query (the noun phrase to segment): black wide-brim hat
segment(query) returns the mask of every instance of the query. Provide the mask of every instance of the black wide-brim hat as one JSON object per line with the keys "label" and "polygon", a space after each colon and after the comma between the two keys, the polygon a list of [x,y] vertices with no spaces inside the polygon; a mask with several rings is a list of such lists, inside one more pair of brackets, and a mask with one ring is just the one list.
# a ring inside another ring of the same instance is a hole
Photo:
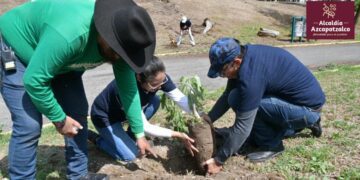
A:
{"label": "black wide-brim hat", "polygon": [[144,8],[137,6],[137,4],[131,0],[97,0],[95,5],[94,20],[97,31],[108,44],[122,59],[126,61],[133,70],[138,73],[143,71],[153,57],[156,43],[156,32],[152,21],[148,13]]}

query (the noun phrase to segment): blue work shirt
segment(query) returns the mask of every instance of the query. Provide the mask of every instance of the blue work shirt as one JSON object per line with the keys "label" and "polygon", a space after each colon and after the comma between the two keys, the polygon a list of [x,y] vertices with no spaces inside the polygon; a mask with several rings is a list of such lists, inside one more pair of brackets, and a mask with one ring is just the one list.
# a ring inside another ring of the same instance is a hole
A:
{"label": "blue work shirt", "polygon": [[243,59],[238,73],[238,77],[236,87],[240,91],[240,96],[237,111],[242,112],[248,111],[258,107],[262,98],[266,96],[273,96],[284,100],[292,104],[309,107],[309,108],[316,109],[320,108],[325,102],[325,96],[318,81],[309,70],[295,57],[287,51],[280,48],[262,45],[246,45],[246,53]]}
{"label": "blue work shirt", "polygon": [[250,132],[259,106],[262,98],[269,96],[277,97],[295,105],[304,106],[316,110],[320,108],[325,102],[325,96],[321,88],[319,83],[310,71],[296,58],[284,49],[269,46],[259,45],[246,45],[244,56],[241,63],[237,78],[228,80],[227,86],[223,94],[217,101],[209,113],[210,119],[214,122],[226,112],[230,107],[228,103],[229,92],[235,88],[240,93],[234,107],[236,112],[235,123],[225,143],[217,152],[214,158],[218,163],[224,163],[226,159],[236,152],[240,148]]}

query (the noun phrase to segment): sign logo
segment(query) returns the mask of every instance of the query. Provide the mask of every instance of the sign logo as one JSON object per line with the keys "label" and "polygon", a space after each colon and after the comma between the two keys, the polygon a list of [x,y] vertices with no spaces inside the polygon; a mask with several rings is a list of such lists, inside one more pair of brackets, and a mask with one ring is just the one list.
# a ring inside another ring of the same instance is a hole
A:
{"label": "sign logo", "polygon": [[323,16],[327,15],[328,19],[330,17],[334,18],[336,9],[336,4],[330,4],[328,7],[327,4],[324,3],[323,6],[324,4],[323,11],[324,11]]}
{"label": "sign logo", "polygon": [[307,1],[306,8],[306,16],[307,14],[306,23],[307,24],[306,29],[307,39],[354,39],[355,35],[355,31],[354,28],[355,24],[354,19],[354,1]]}

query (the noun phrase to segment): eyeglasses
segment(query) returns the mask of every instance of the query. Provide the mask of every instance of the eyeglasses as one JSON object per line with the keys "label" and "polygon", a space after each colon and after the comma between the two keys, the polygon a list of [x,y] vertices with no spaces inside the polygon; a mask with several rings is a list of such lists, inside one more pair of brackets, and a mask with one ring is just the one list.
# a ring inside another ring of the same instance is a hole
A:
{"label": "eyeglasses", "polygon": [[148,82],[147,81],[147,86],[148,86],[150,91],[155,91],[161,87],[163,85],[168,82],[168,79],[166,75],[165,78],[163,82],[158,85],[154,86],[153,86]]}
{"label": "eyeglasses", "polygon": [[230,66],[231,63],[232,65],[232,62],[225,64],[222,68],[219,74],[219,76],[224,78],[225,77],[225,73]]}

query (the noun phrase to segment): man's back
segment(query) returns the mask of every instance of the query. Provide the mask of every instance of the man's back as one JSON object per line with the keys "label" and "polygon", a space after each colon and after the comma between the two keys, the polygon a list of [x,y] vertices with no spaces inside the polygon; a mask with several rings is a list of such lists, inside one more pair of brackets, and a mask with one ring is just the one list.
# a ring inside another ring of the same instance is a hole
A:
{"label": "man's back", "polygon": [[243,92],[243,98],[239,101],[243,102],[241,108],[245,110],[249,110],[257,107],[264,96],[275,96],[294,104],[301,105],[313,108],[318,108],[325,103],[325,97],[319,84],[315,77],[311,73],[301,62],[288,52],[280,48],[260,45],[246,45],[247,49],[240,68],[238,86]]}

